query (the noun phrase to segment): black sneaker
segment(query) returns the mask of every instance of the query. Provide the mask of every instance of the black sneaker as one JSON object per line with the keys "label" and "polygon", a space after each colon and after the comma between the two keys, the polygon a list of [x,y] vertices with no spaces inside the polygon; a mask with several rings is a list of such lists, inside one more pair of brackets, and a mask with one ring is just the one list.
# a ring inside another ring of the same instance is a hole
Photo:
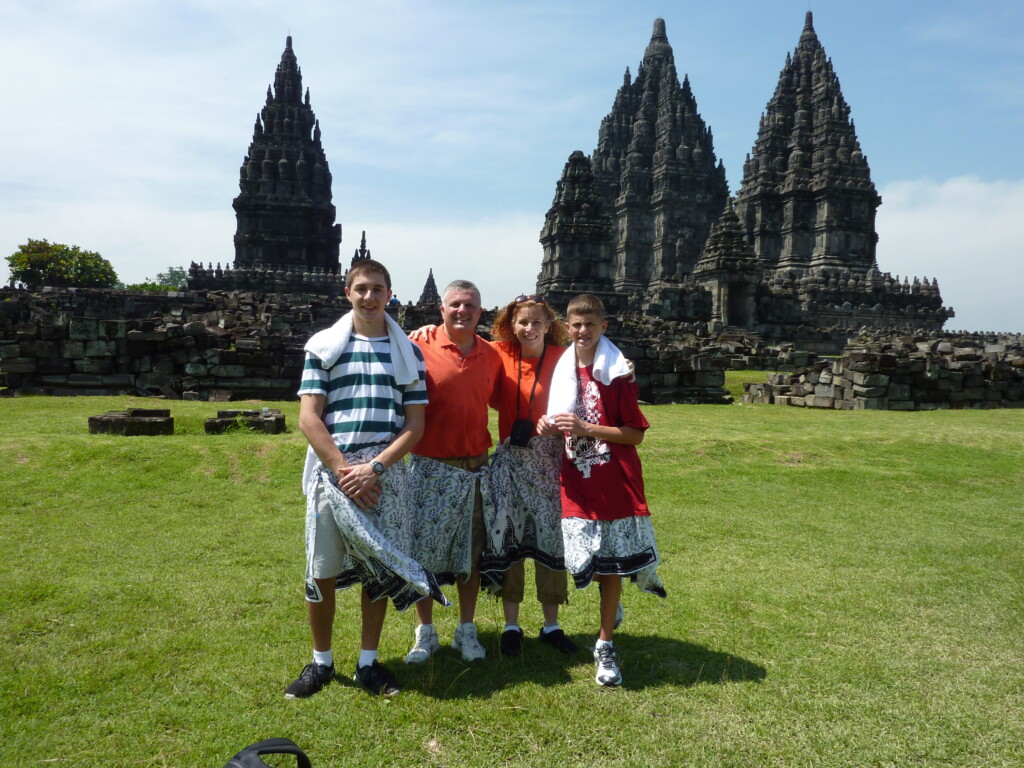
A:
{"label": "black sneaker", "polygon": [[565,654],[573,654],[579,652],[579,647],[570,639],[565,634],[563,630],[559,629],[549,632],[544,632],[542,628],[539,637],[540,641],[550,645]]}
{"label": "black sneaker", "polygon": [[382,695],[388,697],[398,694],[401,689],[397,681],[385,666],[374,660],[373,665],[357,667],[355,675],[355,679],[362,684],[365,689],[374,696]]}
{"label": "black sneaker", "polygon": [[521,629],[507,629],[502,634],[500,642],[500,647],[502,655],[506,657],[515,657],[520,655],[522,649],[523,637],[523,633]]}
{"label": "black sneaker", "polygon": [[333,678],[335,674],[335,669],[333,665],[329,666],[314,663],[310,663],[304,667],[299,677],[287,687],[284,694],[286,698],[307,698],[324,688]]}

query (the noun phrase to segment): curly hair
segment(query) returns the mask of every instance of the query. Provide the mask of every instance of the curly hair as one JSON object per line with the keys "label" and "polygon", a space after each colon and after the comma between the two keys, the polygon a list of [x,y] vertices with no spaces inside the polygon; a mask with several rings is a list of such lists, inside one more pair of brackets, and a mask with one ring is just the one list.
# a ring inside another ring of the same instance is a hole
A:
{"label": "curly hair", "polygon": [[493,339],[517,346],[519,342],[515,335],[513,325],[516,313],[520,308],[539,307],[542,311],[550,324],[544,338],[546,344],[563,347],[568,345],[569,339],[563,323],[558,317],[550,305],[543,301],[536,301],[532,298],[522,301],[514,300],[500,309],[496,315],[492,324],[491,332]]}

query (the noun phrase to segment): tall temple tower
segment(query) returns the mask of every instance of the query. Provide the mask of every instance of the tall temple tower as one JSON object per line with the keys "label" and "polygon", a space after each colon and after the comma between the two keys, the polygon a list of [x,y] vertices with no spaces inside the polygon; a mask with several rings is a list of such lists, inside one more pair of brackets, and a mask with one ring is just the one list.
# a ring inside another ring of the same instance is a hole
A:
{"label": "tall temple tower", "polygon": [[737,211],[757,256],[767,268],[844,268],[863,272],[875,264],[876,243],[875,214],[881,200],[871,180],[869,167],[856,136],[853,120],[836,76],[812,25],[812,13],[808,10],[801,37],[793,55],[788,55],[775,92],[762,116],[754,148],[744,164],[742,185],[737,197]]}
{"label": "tall temple tower", "polygon": [[273,91],[268,85],[266,104],[256,119],[253,139],[240,170],[240,193],[233,201],[237,222],[234,265],[236,269],[259,268],[300,272],[338,272],[341,225],[335,223],[336,211],[332,201],[332,178],[322,146],[320,128],[310,104],[309,89],[303,93],[301,71],[292,48],[292,39],[289,35],[274,77]]}
{"label": "tall temple tower", "polygon": [[[712,226],[722,212],[728,193],[724,167],[715,157],[712,133],[701,118],[687,77],[680,83],[663,20],[658,18],[635,78],[631,77],[628,67],[609,114],[601,122],[598,145],[589,163],[577,152],[570,157],[541,235],[545,255],[537,290],[556,288],[559,276],[573,275],[577,290],[642,293],[655,302],[667,288],[678,286],[696,265]],[[590,200],[586,210],[574,215],[563,199],[570,193],[580,200],[594,189],[603,202],[601,206]],[[604,234],[602,217],[610,216],[614,226],[610,241]],[[566,233],[574,230],[572,250],[565,247]],[[587,236],[578,234],[585,221]],[[586,188],[582,196],[575,191]]]}
{"label": "tall temple tower", "polygon": [[603,292],[611,290],[614,283],[616,265],[615,242],[615,223],[609,205],[596,185],[590,159],[579,150],[571,154],[556,185],[555,197],[546,215],[540,239],[544,249],[544,256],[538,281],[538,291],[544,294],[590,292]]}

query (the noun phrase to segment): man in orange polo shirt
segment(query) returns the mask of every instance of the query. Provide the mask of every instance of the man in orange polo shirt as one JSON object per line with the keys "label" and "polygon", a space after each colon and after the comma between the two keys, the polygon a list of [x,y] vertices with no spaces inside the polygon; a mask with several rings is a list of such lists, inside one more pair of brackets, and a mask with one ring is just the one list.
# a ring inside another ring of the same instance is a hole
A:
{"label": "man in orange polo shirt", "polygon": [[[483,503],[490,504],[486,456],[492,442],[488,427],[488,405],[502,366],[497,352],[474,332],[482,314],[480,292],[473,283],[461,280],[451,283],[444,292],[441,309],[443,324],[416,339],[426,361],[428,401],[423,436],[410,454],[409,479],[414,520],[414,543],[411,555],[443,584],[457,583],[460,619],[452,644],[467,662],[483,659],[487,655],[478,638],[474,619],[480,579],[478,567],[484,536],[482,517]],[[409,663],[425,662],[440,646],[433,624],[431,600],[422,600],[415,605],[419,623],[413,648],[405,659]]]}

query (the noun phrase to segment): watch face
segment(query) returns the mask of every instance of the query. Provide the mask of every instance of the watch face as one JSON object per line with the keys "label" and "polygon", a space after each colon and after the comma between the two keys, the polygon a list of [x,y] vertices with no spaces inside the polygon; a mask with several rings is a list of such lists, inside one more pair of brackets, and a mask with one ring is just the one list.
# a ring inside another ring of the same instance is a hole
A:
{"label": "watch face", "polygon": [[371,463],[371,467],[375,473],[379,475],[383,473],[385,469],[384,465],[378,461],[374,461]]}

